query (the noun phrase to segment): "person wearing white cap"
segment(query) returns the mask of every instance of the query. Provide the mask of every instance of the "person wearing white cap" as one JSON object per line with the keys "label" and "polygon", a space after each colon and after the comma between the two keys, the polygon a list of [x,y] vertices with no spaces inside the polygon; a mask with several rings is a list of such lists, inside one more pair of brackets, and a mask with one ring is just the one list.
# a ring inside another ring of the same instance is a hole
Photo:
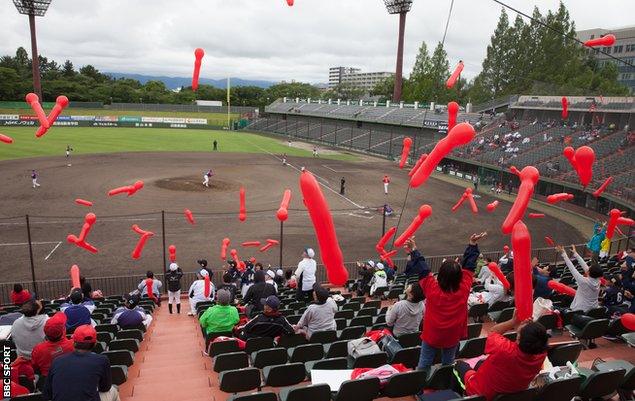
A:
{"label": "person wearing white cap", "polygon": [[205,297],[205,282],[204,278],[210,274],[206,269],[201,269],[197,274],[197,280],[193,282],[191,286],[188,291],[188,294],[190,302],[191,311],[187,316],[192,316],[196,315],[196,307],[199,302],[209,301],[213,301],[215,296],[215,288],[213,283],[211,283],[211,289],[209,297]]}
{"label": "person wearing white cap", "polygon": [[387,276],[384,270],[384,265],[381,263],[377,263],[375,266],[376,270],[371,281],[370,295],[374,297],[376,289],[383,287],[387,287]]}
{"label": "person wearing white cap", "polygon": [[168,288],[168,303],[169,313],[172,314],[173,312],[173,305],[176,304],[177,313],[180,314],[180,309],[181,303],[180,299],[181,289],[181,278],[183,277],[183,273],[176,262],[169,265],[169,270],[166,276],[166,280]]}
{"label": "person wearing white cap", "polygon": [[273,270],[270,269],[266,271],[265,280],[266,283],[273,285],[276,291],[277,294],[278,292],[278,285],[275,281],[274,278],[275,280],[276,275]]}
{"label": "person wearing white cap", "polygon": [[302,255],[303,259],[298,263],[298,267],[295,272],[295,276],[297,277],[299,285],[298,284],[297,299],[300,300],[306,299],[311,300],[313,297],[313,286],[316,281],[316,274],[317,266],[314,259],[315,253],[312,248],[306,248]]}

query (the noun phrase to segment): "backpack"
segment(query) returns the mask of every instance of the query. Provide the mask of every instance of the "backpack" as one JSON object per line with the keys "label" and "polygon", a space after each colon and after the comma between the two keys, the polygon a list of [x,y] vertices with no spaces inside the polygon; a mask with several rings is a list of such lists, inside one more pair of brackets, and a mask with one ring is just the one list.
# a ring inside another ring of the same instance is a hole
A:
{"label": "backpack", "polygon": [[361,337],[363,338],[356,339],[349,341],[347,345],[348,353],[351,357],[356,358],[365,355],[373,354],[381,352],[380,348],[378,346],[374,341],[367,337]]}

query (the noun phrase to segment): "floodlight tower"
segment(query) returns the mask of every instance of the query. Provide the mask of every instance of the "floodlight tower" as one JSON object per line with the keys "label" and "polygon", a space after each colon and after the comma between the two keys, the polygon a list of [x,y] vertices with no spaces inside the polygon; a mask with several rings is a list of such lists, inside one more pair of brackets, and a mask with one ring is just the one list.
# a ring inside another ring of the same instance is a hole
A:
{"label": "floodlight tower", "polygon": [[403,51],[404,43],[404,38],[406,15],[410,10],[412,5],[413,0],[383,0],[389,14],[399,14],[399,31],[398,44],[396,68],[393,97],[393,102],[397,102],[401,101],[402,87]]}
{"label": "floodlight tower", "polygon": [[42,102],[41,80],[40,82],[39,60],[37,46],[35,23],[35,16],[43,17],[48,9],[52,0],[12,0],[19,13],[24,15],[28,15],[29,19],[31,42],[32,69],[34,93],[36,93]]}

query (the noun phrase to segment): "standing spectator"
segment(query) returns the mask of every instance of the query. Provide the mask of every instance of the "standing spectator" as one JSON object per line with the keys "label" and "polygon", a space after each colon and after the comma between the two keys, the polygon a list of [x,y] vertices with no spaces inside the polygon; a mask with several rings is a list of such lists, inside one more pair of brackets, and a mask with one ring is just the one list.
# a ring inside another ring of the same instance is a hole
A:
{"label": "standing spectator", "polygon": [[276,274],[271,270],[270,269],[266,271],[265,280],[265,282],[271,285],[275,288],[276,292],[277,295],[278,291],[278,286],[276,282],[275,281]]}
{"label": "standing spectator", "polygon": [[180,268],[177,263],[171,263],[169,266],[169,271],[166,275],[166,281],[168,289],[168,305],[169,313],[172,314],[173,312],[173,304],[177,305],[176,306],[177,313],[180,314],[181,304],[180,296],[181,294],[181,280],[183,276],[183,272]]}
{"label": "standing spectator", "polygon": [[89,325],[85,325],[77,328],[72,337],[74,344],[74,352],[54,358],[43,391],[44,399],[56,401],[119,401],[118,391],[112,384],[112,380],[109,359],[105,356],[91,352],[96,343],[97,334],[94,328]]}
{"label": "standing spectator", "polygon": [[276,295],[275,287],[265,281],[265,272],[260,270],[255,272],[255,282],[249,289],[243,299],[243,303],[247,308],[247,313],[249,317],[255,312],[261,312],[263,309],[262,301],[272,295]]}
{"label": "standing spectator", "polygon": [[[432,366],[437,350],[442,350],[442,364],[448,365],[453,363],[459,342],[467,333],[467,302],[473,280],[473,273],[476,267],[476,261],[480,253],[477,242],[488,234],[484,232],[479,234],[472,234],[467,247],[464,253],[461,265],[455,261],[447,260],[441,265],[437,279],[431,275],[429,270],[422,272],[419,283],[426,298],[426,307],[423,326],[421,354],[417,369],[427,370]],[[409,245],[411,249],[416,245],[411,237]]]}
{"label": "standing spectator", "polygon": [[414,235],[411,239],[406,242],[407,248],[408,249],[407,264],[404,272],[407,277],[416,276],[421,277],[423,273],[429,271],[429,268],[426,261],[424,256],[419,252],[414,241]]}
{"label": "standing spectator", "polygon": [[37,300],[30,300],[22,305],[21,310],[23,316],[17,319],[13,324],[11,330],[11,336],[16,346],[17,354],[27,359],[31,359],[31,354],[34,347],[45,339],[44,326],[49,317],[45,314],[40,314],[43,308],[41,301]]}
{"label": "standing spectator", "polygon": [[605,237],[601,244],[599,255],[599,259],[604,261],[608,258],[611,245],[611,240],[607,237]]}
{"label": "standing spectator", "polygon": [[387,195],[388,193],[388,188],[390,183],[390,179],[388,175],[384,175],[383,179],[382,179],[384,190],[384,194]]}
{"label": "standing spectator", "polygon": [[220,287],[218,291],[223,290],[227,291],[230,295],[230,299],[229,304],[232,305],[235,303],[235,299],[237,290],[236,284],[232,281],[232,277],[230,273],[225,273],[222,277],[223,282]]}
{"label": "standing spectator", "polygon": [[285,282],[284,273],[282,269],[277,269],[276,272],[274,280],[277,285],[278,290],[279,289],[282,288],[285,284]]}
{"label": "standing spectator", "polygon": [[241,276],[241,293],[244,298],[249,289],[254,283],[255,279],[255,272],[253,264],[247,264],[245,269]]}
{"label": "standing spectator", "polygon": [[148,283],[150,279],[151,281],[152,295],[151,299],[159,306],[161,305],[161,298],[160,291],[162,284],[160,280],[154,278],[154,275],[152,271],[147,271],[146,275],[146,279],[143,280],[139,283],[138,288],[142,296],[150,297],[148,290]]}
{"label": "standing spectator", "polygon": [[406,289],[406,299],[397,302],[387,310],[386,317],[386,324],[392,331],[394,335],[398,337],[404,334],[414,333],[420,331],[423,315],[425,310],[424,295],[421,287],[417,284],[411,284]]}
{"label": "standing spectator", "polygon": [[298,300],[308,299],[312,299],[313,286],[316,281],[316,274],[317,266],[314,259],[315,253],[312,248],[306,248],[302,255],[303,259],[298,263],[298,267],[295,272],[295,275],[298,279],[298,291],[297,296]]}
{"label": "standing spectator", "polygon": [[596,222],[593,230],[593,234],[587,244],[587,247],[592,254],[592,261],[598,264],[602,241],[606,238],[606,223],[601,224],[598,222]]}
{"label": "standing spectator", "polygon": [[374,275],[375,261],[370,260],[365,263],[357,262],[359,280],[358,278],[357,284],[357,296],[364,296],[365,294],[370,292],[370,285]]}
{"label": "standing spectator", "polygon": [[345,195],[345,182],[346,182],[344,177],[342,177],[340,181],[340,195]]}
{"label": "standing spectator", "polygon": [[376,270],[372,278],[371,283],[370,296],[374,296],[378,288],[385,287],[388,285],[386,272],[384,270],[384,265],[381,263],[376,263]]}
{"label": "standing spectator", "polygon": [[239,321],[239,317],[238,310],[232,305],[230,305],[231,295],[226,289],[220,289],[217,294],[217,304],[208,308],[201,316],[199,319],[200,324],[206,334],[217,333],[231,332],[234,327]]}
{"label": "standing spectator", "polygon": [[313,295],[315,303],[309,305],[301,317],[296,326],[297,331],[305,332],[307,339],[310,339],[314,332],[332,330],[336,330],[336,325],[334,316],[338,309],[336,302],[331,298],[328,290],[315,283],[313,287],[314,293]]}
{"label": "standing spectator", "polygon": [[395,268],[392,267],[388,264],[387,263],[383,270],[386,272],[387,280],[388,282],[392,282],[394,278],[395,274]]}
{"label": "standing spectator", "polygon": [[199,302],[209,301],[213,301],[215,296],[215,289],[213,283],[210,283],[211,288],[209,297],[205,297],[205,282],[204,278],[209,277],[209,273],[206,269],[201,269],[197,274],[197,280],[193,282],[188,292],[190,302],[191,312],[188,313],[188,316],[192,316],[196,315],[196,307]]}
{"label": "standing spectator", "polygon": [[274,338],[284,334],[294,334],[295,330],[289,323],[285,317],[279,312],[280,302],[276,295],[271,295],[264,300],[264,307],[263,312],[248,322],[243,328],[240,337],[244,340],[257,337],[269,337]]}
{"label": "standing spectator", "polygon": [[123,329],[133,329],[137,328],[142,324],[147,328],[148,328],[153,319],[151,315],[146,313],[142,307],[138,306],[140,298],[137,294],[126,294],[124,297],[124,307],[120,307],[114,311],[113,316],[111,320],[111,324],[117,324]]}
{"label": "standing spectator", "polygon": [[70,331],[82,325],[92,324],[91,313],[87,306],[83,305],[83,294],[80,288],[76,288],[72,290],[69,299],[70,299],[70,303],[61,304],[60,309],[67,317],[66,325],[66,329]]}
{"label": "standing spectator", "polygon": [[569,258],[563,246],[556,246],[556,251],[560,253],[573,277],[577,284],[576,294],[570,306],[570,310],[575,311],[581,311],[586,312],[599,306],[598,298],[601,284],[600,279],[603,275],[602,269],[596,263],[592,263],[591,267],[588,266],[582,257],[578,254],[574,245],[571,245],[572,254],[576,259],[588,277],[579,273]]}
{"label": "standing spectator", "polygon": [[44,326],[45,341],[35,346],[32,352],[32,363],[34,370],[42,376],[38,382],[44,385],[44,380],[48,374],[52,361],[58,356],[72,352],[74,348],[72,340],[66,338],[66,331],[65,327],[67,318],[65,314],[61,312],[57,312],[54,316],[48,319]]}
{"label": "standing spectator", "polygon": [[23,288],[21,284],[14,284],[13,290],[10,294],[10,298],[12,303],[17,306],[21,306],[32,298],[32,297],[29,291]]}

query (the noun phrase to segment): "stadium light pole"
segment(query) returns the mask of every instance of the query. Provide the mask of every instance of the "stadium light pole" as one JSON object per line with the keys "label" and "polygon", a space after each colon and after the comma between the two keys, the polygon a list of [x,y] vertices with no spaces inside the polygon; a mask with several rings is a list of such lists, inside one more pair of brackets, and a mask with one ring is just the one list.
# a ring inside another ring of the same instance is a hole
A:
{"label": "stadium light pole", "polygon": [[383,0],[389,14],[399,14],[399,29],[396,68],[393,96],[393,102],[398,102],[401,100],[402,90],[402,81],[403,75],[402,71],[403,67],[403,57],[404,39],[406,15],[410,10],[412,5],[413,0]]}
{"label": "stadium light pole", "polygon": [[43,17],[48,9],[52,0],[13,0],[14,5],[20,14],[28,15],[29,20],[31,43],[32,69],[34,94],[35,92],[42,102],[42,95],[40,75],[39,64],[39,58],[37,48],[37,43],[35,23],[35,16]]}

